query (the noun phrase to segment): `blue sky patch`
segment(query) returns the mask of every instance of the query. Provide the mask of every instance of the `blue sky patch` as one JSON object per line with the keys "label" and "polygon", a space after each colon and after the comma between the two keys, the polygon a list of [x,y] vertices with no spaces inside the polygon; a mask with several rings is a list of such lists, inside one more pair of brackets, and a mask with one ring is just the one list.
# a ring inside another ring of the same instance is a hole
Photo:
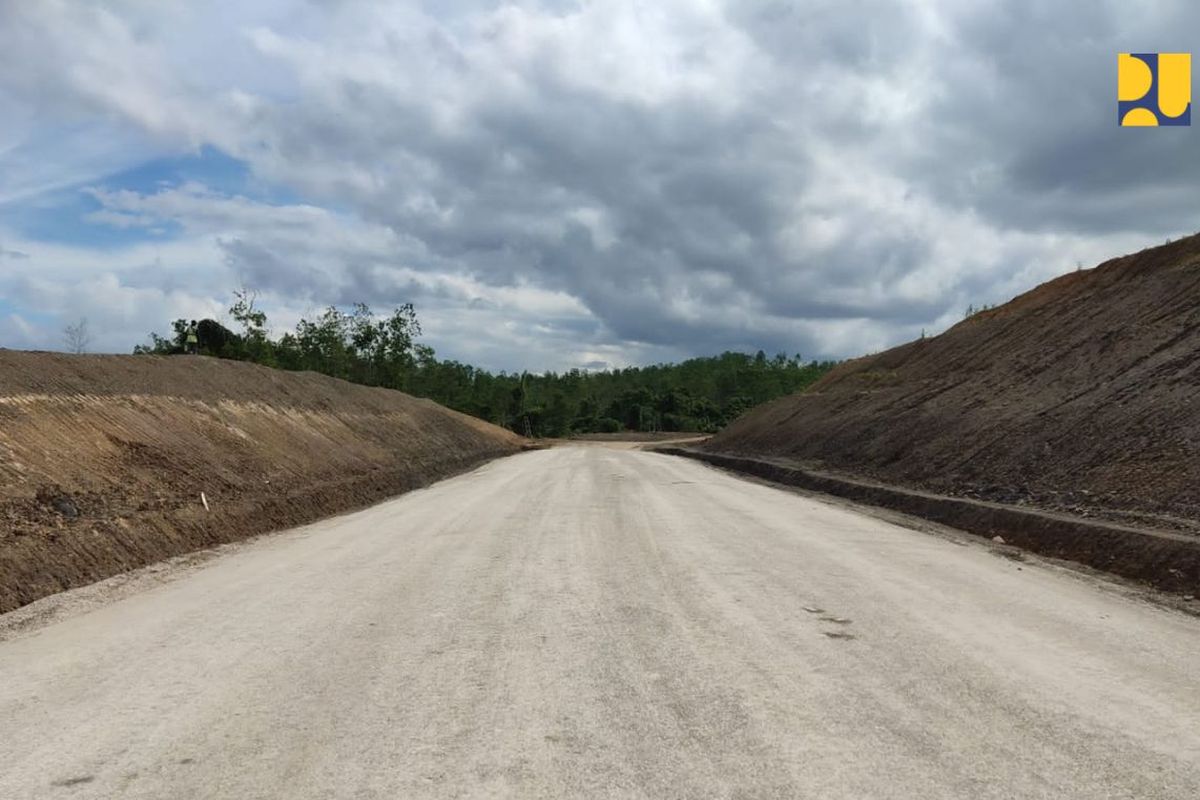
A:
{"label": "blue sky patch", "polygon": [[53,191],[0,208],[0,227],[6,227],[25,238],[44,242],[86,247],[115,248],[145,242],[172,240],[180,234],[182,227],[173,221],[163,221],[147,226],[120,227],[104,221],[88,219],[89,214],[102,210],[102,204],[86,190],[93,188],[112,192],[125,190],[148,196],[190,182],[199,183],[215,193],[228,196],[239,195],[262,203],[279,204],[300,202],[293,194],[279,187],[268,186],[253,177],[246,163],[210,146],[205,146],[195,155],[157,158],[87,183]]}

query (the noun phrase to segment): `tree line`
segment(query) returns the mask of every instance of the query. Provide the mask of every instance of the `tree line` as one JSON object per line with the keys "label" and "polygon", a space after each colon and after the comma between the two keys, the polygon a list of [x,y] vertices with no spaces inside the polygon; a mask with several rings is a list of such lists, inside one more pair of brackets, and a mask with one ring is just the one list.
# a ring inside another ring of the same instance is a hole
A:
{"label": "tree line", "polygon": [[356,304],[348,311],[330,306],[314,319],[302,319],[293,330],[272,338],[266,314],[256,307],[253,292],[237,291],[229,314],[238,329],[234,331],[215,320],[174,320],[168,337],[152,333],[149,344],[136,347],[134,353],[168,355],[188,353],[190,333],[200,354],[252,362],[287,370],[310,370],[364,385],[392,388],[423,397],[521,433],[545,438],[587,433],[631,431],[676,431],[715,432],[751,407],[809,386],[831,368],[835,362],[804,362],[799,355],[725,352],[718,356],[695,358],[678,363],[597,371],[496,373],[456,361],[438,359],[433,349],[416,341],[422,332],[414,307],[409,303],[379,317],[365,304]]}

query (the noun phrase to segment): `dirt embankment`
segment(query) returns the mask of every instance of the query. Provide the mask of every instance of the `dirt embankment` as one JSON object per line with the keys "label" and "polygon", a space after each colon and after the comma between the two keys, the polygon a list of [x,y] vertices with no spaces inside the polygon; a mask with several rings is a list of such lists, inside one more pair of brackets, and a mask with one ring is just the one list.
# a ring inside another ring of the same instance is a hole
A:
{"label": "dirt embankment", "polygon": [[1193,600],[1200,591],[1200,537],[1191,534],[1126,527],[1112,522],[972,499],[951,497],[804,468],[759,457],[748,458],[684,447],[666,446],[657,451],[704,461],[720,468],[911,515],[999,541],[1001,548],[994,552],[1017,561],[1023,560],[1019,550],[1004,549],[1011,546],[1054,558],[1069,560],[1182,595],[1185,602]]}
{"label": "dirt embankment", "polygon": [[1192,532],[1200,531],[1200,272],[1200,236],[1194,236],[1057,278],[999,307],[975,315],[941,334],[843,364],[805,393],[784,398],[749,412],[704,446],[710,452],[767,457],[950,495],[1028,506],[1117,521],[1129,525]]}
{"label": "dirt embankment", "polygon": [[72,356],[0,350],[0,613],[41,597],[185,552],[316,519],[369,504],[520,449],[523,440],[505,430],[399,392],[364,387],[310,373],[287,373],[248,364],[193,357]]}

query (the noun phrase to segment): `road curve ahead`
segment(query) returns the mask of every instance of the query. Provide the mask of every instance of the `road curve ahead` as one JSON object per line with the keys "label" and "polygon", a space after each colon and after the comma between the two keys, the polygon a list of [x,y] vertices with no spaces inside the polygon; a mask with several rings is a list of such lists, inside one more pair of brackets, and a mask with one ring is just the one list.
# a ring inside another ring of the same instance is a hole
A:
{"label": "road curve ahead", "polygon": [[575,446],[522,454],[365,511],[258,541],[174,580],[0,642],[0,798],[364,798],[539,797],[768,798],[1196,798],[1200,792],[1200,620],[1128,598],[1110,586],[1051,567],[999,557],[986,543],[967,545],[728,475],[697,463],[647,452]]}

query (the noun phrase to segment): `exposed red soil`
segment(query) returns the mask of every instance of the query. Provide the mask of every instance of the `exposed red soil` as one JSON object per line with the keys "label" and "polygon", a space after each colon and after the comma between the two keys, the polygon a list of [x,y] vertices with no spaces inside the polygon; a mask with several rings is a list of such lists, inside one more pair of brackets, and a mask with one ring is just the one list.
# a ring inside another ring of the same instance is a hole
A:
{"label": "exposed red soil", "polygon": [[[248,364],[195,357],[72,356],[0,350],[0,613],[46,595],[182,553],[361,507],[521,449],[522,439],[498,427],[399,392],[358,386],[312,373],[288,373]],[[204,492],[211,510],[203,509],[200,493]]]}

